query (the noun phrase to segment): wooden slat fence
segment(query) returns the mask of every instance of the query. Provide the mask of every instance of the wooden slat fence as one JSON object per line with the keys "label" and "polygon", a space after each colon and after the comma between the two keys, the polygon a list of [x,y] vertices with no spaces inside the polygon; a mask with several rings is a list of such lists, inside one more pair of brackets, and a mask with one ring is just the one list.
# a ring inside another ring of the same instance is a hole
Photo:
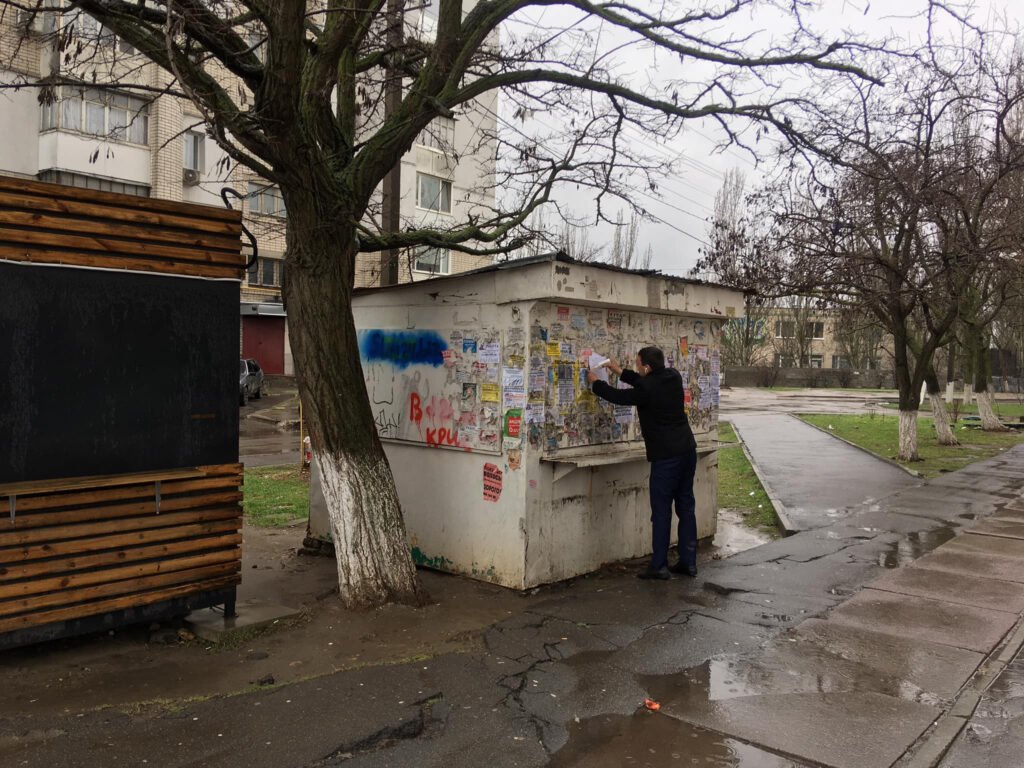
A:
{"label": "wooden slat fence", "polygon": [[240,583],[242,470],[240,463],[165,472],[152,472],[105,477],[0,485],[0,633],[95,615],[128,607],[147,605],[190,594],[227,588]]}
{"label": "wooden slat fence", "polygon": [[0,176],[0,259],[207,277],[238,278],[245,261],[240,248],[241,212],[226,209],[111,193]]}

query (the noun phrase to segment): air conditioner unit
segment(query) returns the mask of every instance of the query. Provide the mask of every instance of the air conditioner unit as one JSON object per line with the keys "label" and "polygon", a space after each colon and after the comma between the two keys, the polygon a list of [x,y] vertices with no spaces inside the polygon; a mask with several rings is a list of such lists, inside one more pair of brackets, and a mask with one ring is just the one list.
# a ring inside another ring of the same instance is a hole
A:
{"label": "air conditioner unit", "polygon": [[183,169],[182,181],[184,186],[189,187],[196,186],[200,183],[201,175],[198,170],[190,169]]}

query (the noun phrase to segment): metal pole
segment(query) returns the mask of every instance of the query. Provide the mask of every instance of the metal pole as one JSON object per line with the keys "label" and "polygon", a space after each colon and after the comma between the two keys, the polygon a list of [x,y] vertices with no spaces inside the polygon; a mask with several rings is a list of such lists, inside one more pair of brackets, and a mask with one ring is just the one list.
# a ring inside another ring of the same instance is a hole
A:
{"label": "metal pole", "polygon": [[[393,61],[400,56],[404,37],[404,0],[388,0],[387,5],[388,28],[387,33],[387,45],[391,52],[391,62],[387,66],[384,100],[384,120],[386,124],[399,108],[402,98],[403,75],[400,69]],[[401,227],[400,217],[401,197],[401,158],[397,162],[385,176],[382,187],[382,228],[384,232],[399,232]],[[389,249],[381,252],[380,273],[380,286],[398,283],[398,249]]]}

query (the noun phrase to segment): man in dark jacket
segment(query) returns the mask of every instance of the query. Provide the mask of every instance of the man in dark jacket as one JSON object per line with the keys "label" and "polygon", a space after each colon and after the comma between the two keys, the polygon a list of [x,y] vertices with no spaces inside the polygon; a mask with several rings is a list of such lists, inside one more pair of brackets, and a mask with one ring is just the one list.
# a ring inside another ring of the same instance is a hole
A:
{"label": "man in dark jacket", "polygon": [[[672,572],[696,577],[696,561],[697,539],[693,484],[697,461],[696,443],[684,409],[685,394],[682,379],[678,371],[665,367],[663,351],[656,347],[644,347],[636,356],[636,371],[624,370],[612,360],[607,367],[625,383],[631,385],[632,389],[615,389],[588,371],[587,378],[594,394],[615,404],[636,406],[648,460],[651,464],[650,485],[650,501],[652,512],[652,557],[648,568],[638,575],[644,579],[667,580]],[[679,562],[671,568],[668,562],[673,501],[678,518]]]}

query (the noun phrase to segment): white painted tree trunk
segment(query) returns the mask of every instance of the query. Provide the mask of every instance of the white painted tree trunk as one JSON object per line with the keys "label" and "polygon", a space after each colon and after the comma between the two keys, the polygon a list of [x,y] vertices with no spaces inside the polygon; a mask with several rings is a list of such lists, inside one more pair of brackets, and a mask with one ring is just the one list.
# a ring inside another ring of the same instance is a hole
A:
{"label": "white painted tree trunk", "polygon": [[932,393],[929,396],[937,438],[940,445],[951,446],[957,446],[959,443],[951,427],[949,415],[942,397],[939,393]]}
{"label": "white painted tree trunk", "polygon": [[917,411],[899,410],[899,449],[897,458],[901,461],[919,461],[917,446]]}
{"label": "white painted tree trunk", "polygon": [[982,427],[984,431],[1006,431],[1009,429],[1004,426],[998,417],[994,412],[993,405],[993,396],[991,392],[985,391],[978,391],[975,396],[978,406],[979,414],[981,418]]}
{"label": "white painted tree trunk", "polygon": [[329,455],[316,451],[314,455],[318,467],[330,522],[338,570],[340,596],[348,607],[357,608],[380,605],[394,601],[409,602],[409,596],[421,594],[417,576],[409,556],[405,530],[390,469],[385,459],[368,466],[368,457],[355,458],[346,454]]}
{"label": "white painted tree trunk", "polygon": [[341,599],[348,608],[372,608],[393,602],[422,606],[425,599],[412,558],[400,503],[391,470],[379,438],[360,363],[358,337],[351,305],[356,257],[356,238],[350,221],[359,221],[363,212],[346,213],[340,208],[325,216],[323,201],[341,199],[332,181],[322,178],[323,169],[316,167],[304,178],[293,177],[285,187],[288,204],[288,277],[284,289],[295,368],[334,542]]}

